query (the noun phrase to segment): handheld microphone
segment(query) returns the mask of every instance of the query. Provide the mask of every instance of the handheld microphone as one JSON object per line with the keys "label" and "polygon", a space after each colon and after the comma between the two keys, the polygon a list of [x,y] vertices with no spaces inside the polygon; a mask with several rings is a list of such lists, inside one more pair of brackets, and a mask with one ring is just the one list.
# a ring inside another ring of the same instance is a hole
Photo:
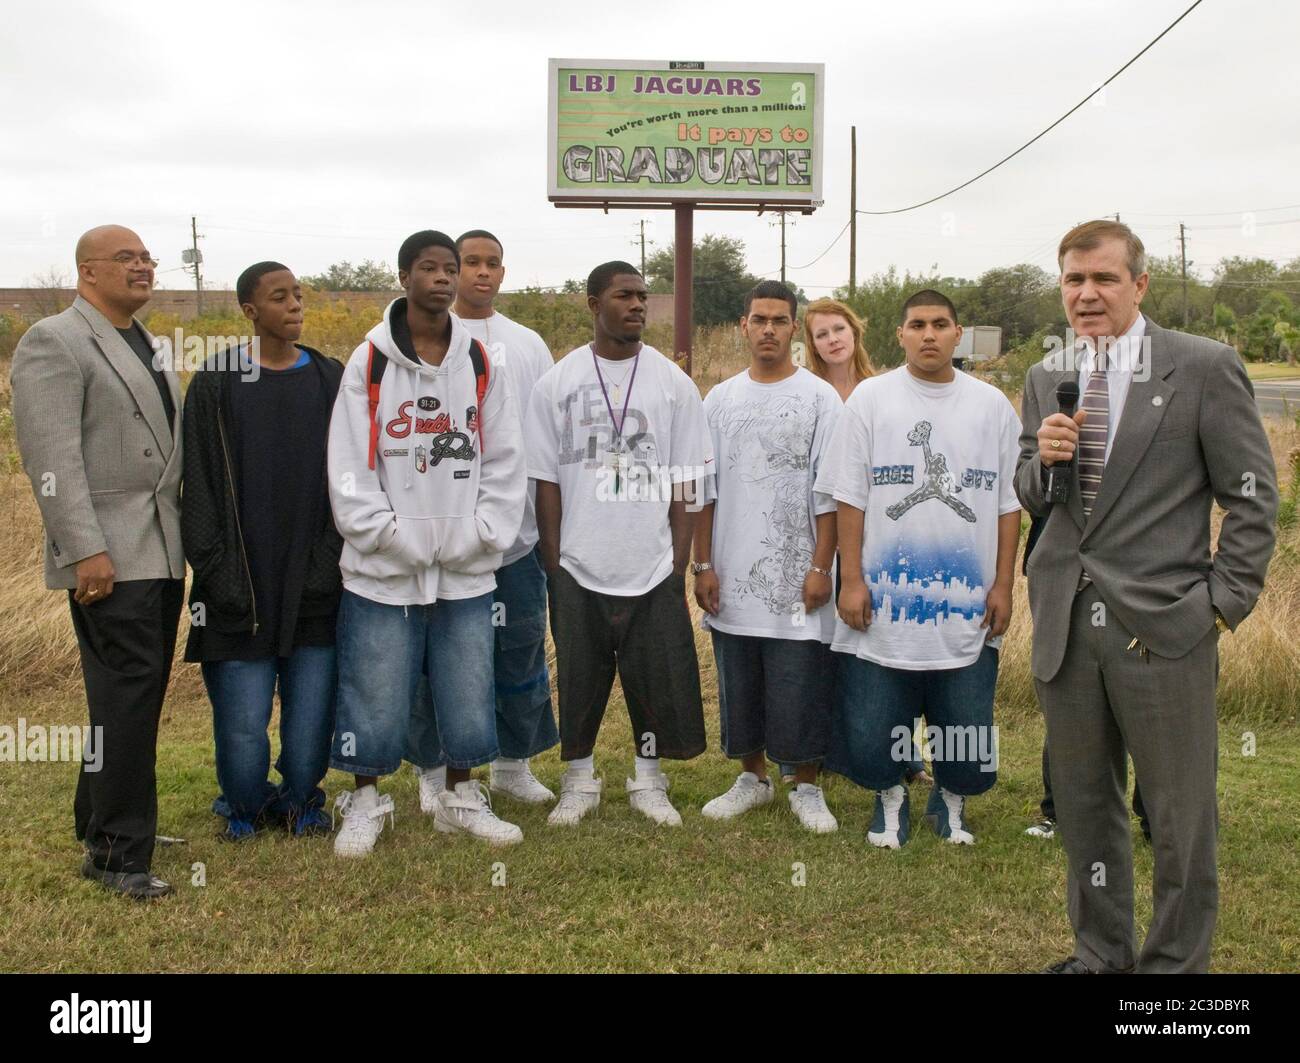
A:
{"label": "handheld microphone", "polygon": [[[1074,464],[1074,458],[1067,461],[1058,462],[1048,467],[1047,500],[1052,503],[1068,502]],[[1073,417],[1078,403],[1080,392],[1077,380],[1067,379],[1058,385],[1056,395],[1060,412],[1069,417]]]}

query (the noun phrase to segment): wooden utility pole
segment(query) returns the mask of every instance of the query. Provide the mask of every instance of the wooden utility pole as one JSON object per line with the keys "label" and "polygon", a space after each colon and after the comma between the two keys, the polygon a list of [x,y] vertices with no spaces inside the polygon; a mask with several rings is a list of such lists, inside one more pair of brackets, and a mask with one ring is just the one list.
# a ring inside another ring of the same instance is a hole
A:
{"label": "wooden utility pole", "polygon": [[690,377],[692,370],[693,274],[693,217],[694,203],[687,202],[674,204],[675,226],[674,271],[674,356],[685,355],[685,371]]}
{"label": "wooden utility pole", "polygon": [[[640,267],[643,278],[646,271],[646,249],[645,226],[646,222],[643,218],[639,223],[640,234],[639,238],[640,250]],[[634,247],[637,241],[633,241]]]}
{"label": "wooden utility pole", "polygon": [[1182,306],[1183,328],[1187,328],[1189,321],[1188,292],[1187,283],[1187,269],[1185,227],[1180,221],[1181,272],[1182,276]]}
{"label": "wooden utility pole", "polygon": [[851,126],[851,176],[850,199],[850,220],[849,291],[850,300],[854,299],[856,287],[856,250],[857,216],[856,201],[857,179],[856,126]]}
{"label": "wooden utility pole", "polygon": [[198,248],[198,239],[196,223],[196,217],[192,216],[191,221],[192,241],[191,252],[195,278],[196,292],[196,302],[197,316],[202,316],[204,311],[203,302],[203,292],[201,270],[201,255]]}
{"label": "wooden utility pole", "polygon": [[786,213],[783,209],[780,214],[781,250],[781,264],[780,268],[782,285],[786,283]]}

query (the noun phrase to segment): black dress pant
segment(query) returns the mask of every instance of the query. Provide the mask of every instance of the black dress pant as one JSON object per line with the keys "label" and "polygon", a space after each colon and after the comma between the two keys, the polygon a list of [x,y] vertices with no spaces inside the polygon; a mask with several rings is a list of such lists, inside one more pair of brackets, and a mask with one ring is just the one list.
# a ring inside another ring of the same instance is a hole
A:
{"label": "black dress pant", "polygon": [[109,596],[92,604],[78,604],[69,590],[70,610],[79,645],[91,726],[97,747],[97,770],[83,758],[74,805],[76,835],[102,870],[130,872],[149,872],[155,841],[157,814],[155,767],[158,724],[171,669],[185,582],[176,578],[117,582]]}

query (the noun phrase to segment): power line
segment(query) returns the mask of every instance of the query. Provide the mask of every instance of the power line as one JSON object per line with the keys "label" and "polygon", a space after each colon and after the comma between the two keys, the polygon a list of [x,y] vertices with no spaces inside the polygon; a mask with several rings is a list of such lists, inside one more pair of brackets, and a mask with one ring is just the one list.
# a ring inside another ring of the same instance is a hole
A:
{"label": "power line", "polygon": [[907,207],[881,211],[858,211],[862,214],[879,216],[904,213],[921,208],[945,198],[971,185],[1017,156],[1063,122],[1130,67],[1199,5],[1203,0],[1195,0],[1185,11],[1127,62],[1070,109],[1029,140],[994,164],[968,180],[943,193]]}
{"label": "power line", "polygon": [[1136,215],[1142,217],[1214,217],[1231,215],[1269,213],[1274,211],[1300,208],[1300,204],[1291,204],[1272,207],[1210,212],[1194,212],[1164,213],[1140,211],[1124,211],[1124,215]]}

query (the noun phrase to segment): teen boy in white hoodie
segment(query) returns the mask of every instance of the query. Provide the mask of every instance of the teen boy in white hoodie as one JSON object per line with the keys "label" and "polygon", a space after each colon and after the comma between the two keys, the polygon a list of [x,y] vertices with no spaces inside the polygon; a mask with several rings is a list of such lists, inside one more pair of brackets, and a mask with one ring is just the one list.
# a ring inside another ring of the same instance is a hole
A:
{"label": "teen boy in white hoodie", "polygon": [[481,784],[470,779],[470,769],[496,759],[492,608],[495,570],[520,529],[527,487],[519,421],[506,374],[494,373],[486,353],[449,311],[456,293],[460,257],[450,236],[425,230],[405,240],[398,254],[399,279],[407,295],[394,301],[348,361],[331,420],[328,451],[330,496],[336,524],[345,541],[340,562],[344,587],[338,623],[339,696],[331,767],[354,774],[357,789],[336,799],[344,818],[334,846],[338,856],[367,856],[393,809],[392,796],[377,794],[377,778],[397,771],[408,749],[408,723],[422,672],[428,679],[448,780],[434,815],[437,830],[466,833],[500,845],[522,840],[520,828],[497,819]]}

